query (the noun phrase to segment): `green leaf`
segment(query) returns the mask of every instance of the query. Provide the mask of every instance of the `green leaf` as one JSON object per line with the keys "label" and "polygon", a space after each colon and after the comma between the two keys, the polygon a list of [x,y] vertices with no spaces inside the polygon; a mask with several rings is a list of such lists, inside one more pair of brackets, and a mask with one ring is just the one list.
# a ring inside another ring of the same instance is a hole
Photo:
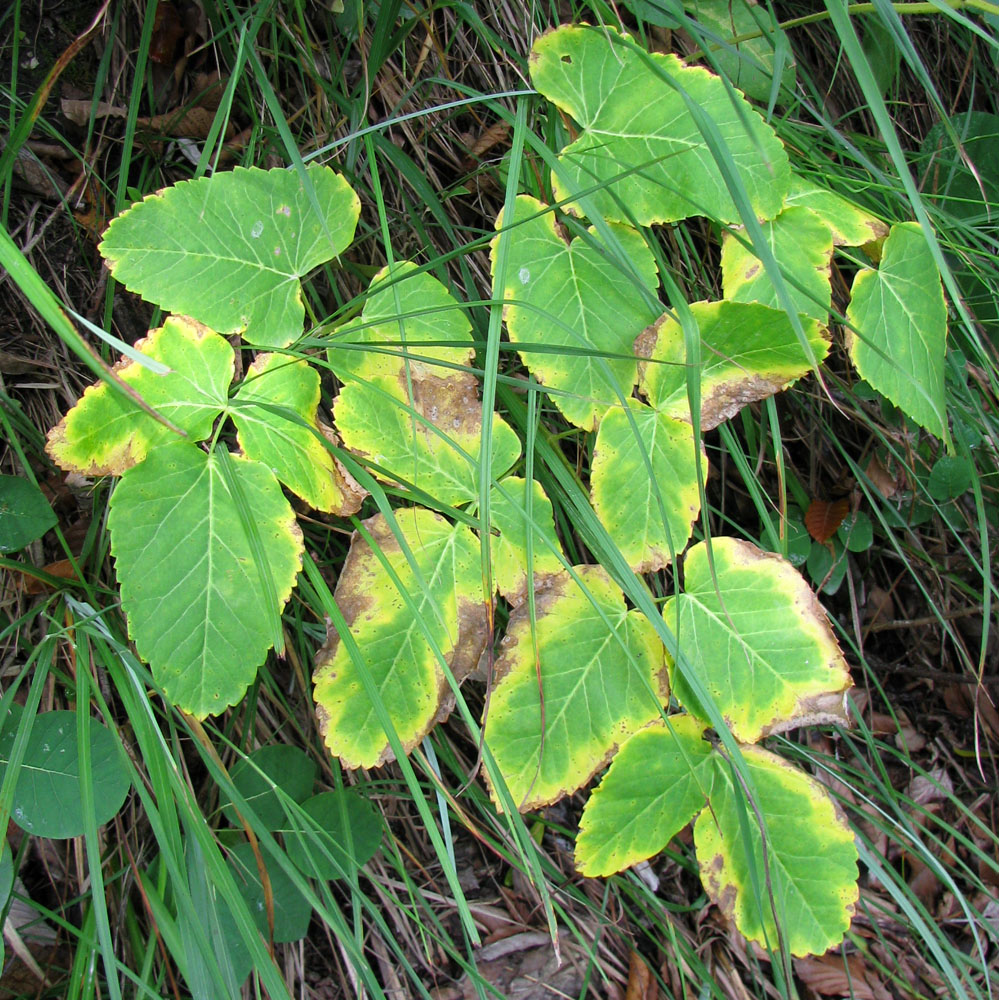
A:
{"label": "green leaf", "polygon": [[847,516],[838,528],[838,536],[840,540],[849,551],[858,553],[867,551],[873,543],[873,526],[870,516],[861,510]]}
{"label": "green leaf", "polygon": [[[130,635],[170,700],[198,718],[217,713],[240,700],[274,640],[273,620],[288,599],[301,565],[303,539],[292,509],[270,471],[261,464],[242,458],[229,459],[245,504],[230,492],[218,458],[184,441],[159,447],[140,464],[127,471],[110,499],[109,530]],[[267,561],[265,568],[258,566],[240,512],[251,510]]]}
{"label": "green leaf", "polygon": [[[720,301],[693,303],[689,309],[700,333],[702,366],[699,375],[701,398],[701,430],[708,431],[738,412],[744,406],[787,388],[810,370],[811,364],[786,314],[758,303]],[[640,388],[654,408],[677,419],[689,421],[685,342],[681,324],[666,313],[640,337],[635,346],[640,355],[651,360],[640,367]],[[802,321],[808,342],[818,362],[825,358],[829,345],[818,322],[806,319]]]}
{"label": "green leaf", "polygon": [[[261,462],[272,470],[279,481],[316,509],[346,516],[359,510],[365,493],[339,466],[318,437],[317,410],[320,398],[319,374],[307,362],[273,354],[261,354],[255,359],[233,401],[232,416],[238,431],[239,442],[247,457]],[[275,412],[274,407],[287,410],[287,417]]]}
{"label": "green leaf", "polygon": [[[478,464],[481,459],[482,409],[476,376],[465,372],[450,372],[444,377],[412,368],[408,379],[403,371],[394,376],[376,375],[364,382],[351,382],[342,388],[334,406],[334,418],[344,443],[350,450],[381,467],[375,474],[386,483],[404,481],[432,496],[440,504],[459,505],[478,496]],[[498,478],[518,459],[521,451],[520,439],[498,413],[493,413],[490,465],[493,478]]]}
{"label": "green leaf", "polygon": [[345,180],[328,168],[314,164],[306,168],[310,192],[297,170],[241,168],[176,184],[137,203],[111,223],[99,248],[117,281],[166,310],[189,315],[227,335],[240,332],[248,343],[266,347],[286,346],[302,334],[304,314],[299,278],[341,253],[351,244],[359,214],[359,200]]}
{"label": "green leaf", "polygon": [[[87,829],[82,807],[76,712],[53,711],[38,714],[33,721],[13,796],[11,819],[28,834],[54,839],[81,837]],[[88,745],[92,782],[91,794],[97,825],[108,822],[119,812],[130,786],[130,776],[120,754],[120,741],[116,735],[98,722],[90,720]],[[7,724],[0,736],[0,781],[4,776],[17,730],[16,725]]]}
{"label": "green leaf", "polygon": [[[5,840],[0,847],[0,910],[5,908],[14,884],[15,876],[11,851],[9,844]],[[0,945],[0,960],[2,960],[2,945]]]}
{"label": "green leaf", "polygon": [[450,372],[446,366],[461,368],[471,365],[474,355],[470,323],[458,303],[443,285],[429,274],[419,272],[413,262],[401,261],[379,271],[370,283],[361,317],[339,328],[331,340],[334,346],[327,353],[331,368],[341,381],[366,380],[379,375],[396,376],[408,369],[412,377],[422,377],[428,374],[447,377]]}
{"label": "green leaf", "polygon": [[[773,911],[776,907],[784,940],[792,955],[822,954],[841,941],[848,928],[859,893],[857,883],[857,855],[852,832],[820,784],[780,758],[753,746],[740,748],[756,792],[754,807],[747,806],[745,789],[733,785],[730,766],[719,766],[708,808],[702,811],[694,826],[694,839],[703,883],[710,897],[735,923],[745,937],[774,948],[779,940]],[[757,814],[766,818],[767,850],[764,858]]]}
{"label": "green leaf", "polygon": [[705,725],[689,715],[670,717],[668,725],[658,720],[631,736],[618,752],[601,784],[591,795],[583,811],[575,852],[576,866],[586,876],[604,876],[612,874],[659,853],[669,842],[702,808],[711,792],[717,758],[710,743],[703,738]]}
{"label": "green leaf", "polygon": [[0,552],[12,552],[17,551],[39,538],[58,523],[50,504],[37,486],[22,477],[3,475],[0,479]]}
{"label": "green leaf", "polygon": [[[766,7],[758,4],[755,0],[691,0],[685,4],[688,13],[699,22],[703,29],[709,29],[719,35],[722,43],[712,51],[720,70],[734,84],[748,96],[762,103],[769,102],[775,71],[775,45],[782,44],[790,52],[785,33],[778,26]],[[795,72],[793,64],[789,61],[783,64],[780,83],[783,88],[794,88]],[[737,41],[742,36],[755,36]]]}
{"label": "green leaf", "polygon": [[950,457],[944,456],[935,463],[927,480],[927,491],[936,501],[945,502],[958,498],[971,488],[975,474],[973,463],[968,459],[960,457]]}
{"label": "green leaf", "polygon": [[[609,27],[563,26],[538,38],[529,57],[532,82],[541,93],[579,123],[583,132],[559,155],[559,169],[553,172],[553,189],[558,200],[574,199],[585,192],[595,211],[608,220],[649,225],[702,215],[724,222],[741,221],[720,169],[689,107],[694,106],[711,122],[757,216],[770,219],[779,212],[789,184],[788,157],[773,131],[741,95],[727,92],[721,80],[701,67],[686,67],[678,57],[636,50],[632,40]],[[577,203],[571,209],[587,215]]]}
{"label": "green leaf", "polygon": [[[227,404],[227,392],[234,373],[234,351],[221,335],[187,318],[174,316],[135,345],[142,353],[167,366],[171,371],[161,375],[136,362],[126,362],[117,373],[153,408],[196,441],[210,436],[213,423]],[[105,382],[89,386],[81,399],[48,435],[47,452],[61,467],[91,476],[119,475],[143,460],[149,451],[158,445],[178,440],[177,435],[142,409],[111,390]]]}
{"label": "green leaf", "polygon": [[[275,744],[262,747],[252,752],[247,758],[239,760],[230,773],[233,784],[259,818],[265,829],[273,832],[286,826],[286,810],[275,788],[279,787],[286,796],[297,802],[305,800],[312,791],[317,773],[316,763],[301,750],[291,745]],[[225,816],[236,826],[241,825],[235,806],[230,804],[224,807]]]}
{"label": "green leaf", "polygon": [[[827,323],[831,298],[830,267],[833,245],[832,232],[820,217],[807,207],[786,208],[774,219],[762,224],[764,239],[783,273],[787,292],[798,313],[812,317],[823,326]],[[744,232],[727,232],[723,238],[721,263],[725,299],[743,302],[759,302],[776,309],[781,309],[775,286],[751,247],[741,242],[746,239]]]}
{"label": "green leaf", "polygon": [[[500,533],[491,537],[491,566],[494,583],[501,594],[513,606],[523,603],[527,597],[528,561],[527,543],[528,539],[527,500],[526,480],[509,476],[493,489],[490,502],[490,515],[491,527]],[[555,554],[562,551],[555,529],[552,504],[539,483],[533,480],[530,513],[533,542],[531,568],[535,585],[543,578],[563,571],[563,564]]]}
{"label": "green leaf", "polygon": [[[312,910],[311,905],[284,870],[268,856],[264,855],[265,866],[270,884],[273,904],[273,939],[275,943],[298,941],[306,935],[311,918]],[[243,842],[230,851],[229,864],[238,888],[261,934],[266,938],[268,934],[267,909],[265,895],[252,845]]]}
{"label": "green leaf", "polygon": [[[685,547],[700,509],[693,431],[690,425],[658,412],[635,401],[628,412],[619,408],[609,411],[602,421],[597,434],[591,469],[591,494],[594,511],[635,573],[653,572],[668,565],[674,555]],[[702,446],[701,461],[706,469],[707,458]]]}
{"label": "green leaf", "polygon": [[[505,316],[511,341],[520,346],[519,355],[538,380],[552,391],[552,400],[570,423],[592,431],[607,410],[629,396],[636,379],[637,363],[632,347],[635,339],[659,312],[649,304],[656,301],[658,278],[654,260],[641,234],[625,226],[610,227],[617,245],[612,251],[594,231],[567,244],[557,233],[554,215],[540,202],[528,196],[517,197],[512,223],[497,218],[497,228],[510,229],[503,294]],[[494,279],[498,241],[493,242]]]}
{"label": "green leaf", "polygon": [[[335,630],[330,630],[328,641],[319,654],[314,675],[316,710],[328,749],[348,767],[373,767],[394,759],[389,742],[361,679],[361,669],[368,673],[406,752],[418,744],[434,725],[449,714],[454,698],[432,647],[438,647],[458,681],[476,665],[486,642],[488,618],[482,591],[479,542],[462,523],[453,524],[423,508],[398,509],[395,518],[419,570],[418,578],[386,519],[380,514],[363,523],[378,550],[378,555],[359,532],[355,533],[334,596],[365,662],[356,664]],[[381,560],[386,560],[399,581],[395,584]]]}
{"label": "green leaf", "polygon": [[319,834],[303,833],[296,827],[284,831],[288,857],[307,876],[328,880],[339,877],[363,866],[378,852],[383,832],[381,816],[370,803],[352,790],[342,789],[317,795],[303,802],[302,808],[315,822]]}
{"label": "green leaf", "polygon": [[485,737],[514,800],[522,810],[554,802],[585,784],[607,760],[627,736],[657,716],[668,695],[662,644],[648,620],[637,612],[627,610],[622,593],[601,566],[576,567],[587,594],[567,572],[546,581],[535,597],[536,623],[526,602],[511,613],[501,653],[494,666],[498,682],[492,691]]}
{"label": "green leaf", "polygon": [[846,331],[847,347],[858,373],[917,423],[941,439],[949,443],[944,385],[944,373],[947,331],[947,313],[939,272],[920,226],[914,222],[893,225],[884,245],[880,268],[860,270],[854,278],[851,302],[846,315],[851,328]]}
{"label": "green leaf", "polygon": [[[786,560],[734,538],[716,537],[709,543],[702,542],[690,549],[683,561],[685,591],[666,602],[664,616],[691,666],[713,698],[734,735],[743,742],[755,742],[769,734],[820,721],[844,720],[844,696],[851,683],[848,669],[821,604],[795,569]],[[689,710],[707,718],[679,669],[672,673],[675,697]]]}
{"label": "green leaf", "polygon": [[793,207],[804,207],[817,214],[832,232],[834,246],[860,246],[885,237],[889,229],[884,223],[843,197],[795,174],[791,177],[791,188],[785,200],[785,209]]}
{"label": "green leaf", "polygon": [[[975,225],[996,226],[995,204],[999,203],[999,115],[977,111],[966,111],[951,117],[948,122],[941,121],[930,129],[920,147],[920,155],[925,159],[924,174],[924,189],[954,216]],[[949,125],[960,144],[959,149],[947,129]]]}

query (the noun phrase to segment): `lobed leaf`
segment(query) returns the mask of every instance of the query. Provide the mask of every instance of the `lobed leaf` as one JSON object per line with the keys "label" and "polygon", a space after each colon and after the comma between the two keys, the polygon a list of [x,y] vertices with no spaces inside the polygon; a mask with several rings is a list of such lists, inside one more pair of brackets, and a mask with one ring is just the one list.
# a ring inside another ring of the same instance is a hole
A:
{"label": "lobed leaf", "polygon": [[[624,226],[612,226],[610,230],[617,245],[610,247],[591,229],[586,236],[567,243],[557,233],[554,215],[540,202],[528,196],[517,197],[513,220],[507,223],[501,213],[496,227],[510,230],[504,288],[496,293],[502,295],[510,341],[520,346],[519,355],[538,380],[552,391],[552,400],[570,423],[592,431],[605,412],[630,395],[636,379],[637,363],[632,346],[636,337],[655,319],[658,279],[654,258],[639,233]],[[499,236],[493,243],[494,278]]]}
{"label": "lobed leaf", "polygon": [[[241,498],[231,493],[217,457],[183,441],[156,447],[142,463],[126,471],[111,498],[108,525],[130,636],[170,701],[198,718],[217,713],[240,700],[274,641],[273,619],[288,599],[301,566],[303,540],[293,511],[270,471],[260,463],[239,457],[229,459]],[[244,510],[252,510],[267,564],[261,568],[241,517]]]}
{"label": "lobed leaf", "polygon": [[[209,436],[213,423],[227,404],[227,392],[234,373],[234,351],[219,334],[186,317],[173,316],[134,345],[140,352],[171,369],[161,375],[134,361],[124,361],[115,367],[122,381],[134,389],[153,409],[186,433],[193,442]],[[87,388],[82,398],[49,433],[46,451],[63,468],[91,476],[119,475],[143,460],[151,448],[178,440],[176,433],[101,381]]]}
{"label": "lobed leaf", "polygon": [[[812,317],[822,326],[827,325],[831,300],[830,269],[833,246],[833,232],[819,215],[806,207],[790,207],[784,209],[776,218],[762,224],[764,237],[770,250],[781,269],[787,292],[798,313]],[[745,233],[728,232],[723,236],[721,264],[725,299],[742,302],[758,302],[775,309],[782,309],[775,286],[751,246],[745,245]]]}
{"label": "lobed leaf", "polygon": [[[685,591],[668,600],[663,615],[682,647],[688,663],[713,698],[736,738],[750,744],[769,734],[821,721],[842,721],[845,717],[845,694],[851,684],[848,668],[833,634],[826,615],[811,589],[790,563],[747,542],[724,536],[692,546],[683,560]],[[692,713],[706,717],[682,673],[674,668],[671,678],[676,698]]]}
{"label": "lobed leaf", "polygon": [[585,784],[630,734],[657,716],[668,695],[662,643],[646,617],[627,609],[621,591],[601,566],[583,566],[575,569],[586,591],[566,571],[546,581],[536,594],[534,621],[526,603],[512,611],[495,670],[498,681],[492,691],[485,737],[512,796],[522,810],[554,802]]}
{"label": "lobed leaf", "polygon": [[[314,675],[316,710],[327,747],[349,768],[377,766],[395,758],[385,731],[361,680],[361,670],[369,675],[400,741],[407,752],[417,745],[436,723],[448,715],[454,700],[433,648],[438,647],[455,678],[462,679],[477,663],[487,639],[488,610],[482,596],[479,542],[463,523],[453,524],[422,507],[396,510],[395,518],[416,565],[416,573],[385,517],[377,515],[364,523],[378,553],[356,532],[334,595],[364,662],[357,665],[336,631],[330,628],[328,640],[318,656]],[[398,580],[396,584],[381,560],[385,559]]]}
{"label": "lobed leaf", "polygon": [[239,443],[247,457],[261,462],[272,470],[279,481],[316,509],[344,516],[356,513],[366,494],[339,465],[322,442],[317,421],[317,410],[320,398],[319,374],[307,362],[276,354],[260,354],[252,364],[233,401],[232,416],[237,428]]}
{"label": "lobed leaf", "polygon": [[226,335],[240,333],[248,343],[264,347],[284,347],[301,335],[304,317],[300,277],[343,252],[352,242],[360,210],[359,200],[346,181],[327,167],[313,164],[306,168],[308,188],[297,170],[240,168],[176,184],[135,204],[111,223],[99,248],[117,281],[168,311],[188,314]]}
{"label": "lobed leaf", "polygon": [[581,125],[581,135],[561,152],[551,181],[558,201],[569,200],[571,210],[587,215],[577,200],[584,193],[593,211],[605,219],[643,225],[673,221],[692,216],[706,216],[726,223],[741,220],[724,175],[701,129],[701,122],[710,121],[726,161],[734,167],[735,181],[744,187],[754,214],[769,219],[779,212],[791,178],[787,155],[775,133],[743,97],[705,69],[687,66],[675,56],[641,52],[629,38],[608,27],[562,26],[539,37],[530,56],[531,80],[538,91]]}
{"label": "lobed leaf", "polygon": [[945,442],[949,442],[944,383],[947,325],[947,311],[939,272],[921,228],[916,222],[893,225],[884,244],[879,268],[859,270],[854,279],[848,315],[847,348],[859,374],[918,424]]}
{"label": "lobed leaf", "polygon": [[[703,810],[694,824],[694,839],[702,880],[709,897],[731,918],[746,937],[775,949],[779,943],[778,925],[790,952],[796,956],[822,953],[841,942],[849,926],[859,894],[856,850],[852,832],[821,785],[790,764],[756,746],[740,748],[755,790],[753,805],[747,805],[744,787],[734,785],[730,766],[718,766],[708,809]],[[758,818],[764,816],[767,838],[765,855]]]}
{"label": "lobed leaf", "polygon": [[[810,370],[811,363],[786,314],[758,303],[720,301],[691,303],[690,311],[700,333],[702,362],[699,377],[701,397],[701,430],[709,431],[753,401],[763,399],[787,388]],[[666,313],[636,341],[636,351],[649,360],[640,367],[640,388],[654,408],[677,419],[690,420],[687,392],[686,348],[681,324]],[[830,347],[818,323],[807,319],[802,321],[807,340],[816,359],[821,361]]]}
{"label": "lobed leaf", "polygon": [[[670,564],[674,555],[685,547],[700,509],[694,436],[690,425],[634,401],[629,410],[611,409],[601,422],[596,438],[591,469],[591,495],[594,511],[635,573],[653,572]],[[701,446],[701,461],[706,469],[708,457]]]}
{"label": "lobed leaf", "polygon": [[586,876],[608,876],[659,853],[682,828],[702,809],[711,794],[718,758],[704,735],[705,725],[690,715],[671,716],[666,724],[659,719],[632,735],[619,750],[599,787],[592,793],[583,810],[575,852],[577,869]]}

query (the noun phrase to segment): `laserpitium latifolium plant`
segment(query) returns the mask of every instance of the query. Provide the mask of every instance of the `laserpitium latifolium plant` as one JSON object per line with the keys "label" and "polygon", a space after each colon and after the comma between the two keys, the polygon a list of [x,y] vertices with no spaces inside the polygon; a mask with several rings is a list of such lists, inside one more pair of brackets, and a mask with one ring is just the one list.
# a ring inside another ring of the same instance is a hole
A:
{"label": "laserpitium latifolium plant", "polygon": [[[485,724],[485,740],[512,801],[524,811],[557,801],[611,766],[584,809],[575,857],[583,874],[607,875],[656,854],[691,820],[705,889],[749,938],[774,945],[780,928],[793,955],[824,951],[843,938],[857,897],[856,853],[850,829],[820,784],[759,745],[765,737],[803,724],[844,719],[849,673],[824,611],[790,562],[733,537],[692,540],[707,462],[699,435],[808,374],[829,351],[830,262],[838,247],[867,247],[847,313],[847,347],[858,373],[927,431],[949,441],[942,389],[947,309],[925,235],[911,222],[889,228],[850,202],[794,174],[780,139],[748,101],[707,70],[645,51],[614,30],[564,25],[537,40],[530,62],[533,86],[573,123],[575,139],[559,153],[550,177],[557,209],[521,194],[497,221],[492,250],[494,285],[512,346],[569,425],[594,436],[588,488],[594,513],[633,572],[646,575],[680,563],[683,581],[655,624],[633,608],[604,566],[567,564],[544,489],[520,476],[521,440],[498,412],[483,415],[470,326],[452,292],[411,262],[395,262],[373,278],[361,315],[332,331],[325,361],[342,385],[332,410],[337,440],[379,481],[434,504],[385,509],[358,526],[334,594],[350,637],[331,629],[314,671],[315,700],[328,748],[348,767],[375,767],[393,758],[385,718],[407,753],[453,708],[455,690],[485,651],[495,591],[510,605]],[[129,360],[117,371],[165,420],[161,423],[103,384],[92,387],[50,435],[49,452],[64,468],[120,478],[110,501],[109,530],[130,633],[168,699],[199,717],[239,701],[269,649],[280,644],[280,615],[302,565],[302,536],[283,487],[317,510],[345,518],[359,511],[365,492],[337,459],[330,432],[318,423],[319,375],[309,362],[284,352],[303,332],[300,278],[350,246],[358,216],[358,198],[334,171],[316,164],[303,171],[242,170],[178,184],[137,204],[112,223],[100,248],[116,279],[173,314],[139,346],[166,374]],[[722,234],[722,300],[687,303],[653,258],[646,228],[696,216],[712,219]],[[488,538],[494,595],[483,596],[483,539],[478,532],[480,463],[489,464]],[[261,351],[234,387],[233,335]],[[675,663],[662,640],[672,634],[680,651]],[[753,890],[765,872],[767,906]],[[722,742],[704,737],[722,721]]]}

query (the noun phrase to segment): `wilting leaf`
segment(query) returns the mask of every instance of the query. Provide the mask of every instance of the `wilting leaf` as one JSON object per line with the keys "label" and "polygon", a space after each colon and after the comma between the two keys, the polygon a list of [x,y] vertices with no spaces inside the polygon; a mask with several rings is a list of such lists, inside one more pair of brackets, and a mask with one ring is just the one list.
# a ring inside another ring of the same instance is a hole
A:
{"label": "wilting leaf", "polygon": [[[227,391],[234,372],[234,352],[228,343],[215,332],[184,317],[169,317],[163,325],[135,344],[136,349],[170,369],[166,374],[158,374],[135,361],[122,362],[117,368],[121,380],[136,390],[146,403],[196,441],[208,436],[215,420],[227,404]],[[150,449],[158,445],[178,440],[177,435],[131,401],[110,389],[105,382],[97,382],[86,390],[82,398],[48,434],[47,452],[62,468],[93,476],[119,475],[142,460]]]}
{"label": "wilting leaf", "polygon": [[[639,574],[664,568],[685,547],[700,509],[693,433],[690,425],[635,402],[629,412],[622,409],[610,410],[601,423],[596,438],[591,471],[591,491],[594,510],[630,566]],[[702,468],[706,471],[708,458],[701,447]]]}
{"label": "wilting leaf", "polygon": [[[336,631],[331,628],[327,645],[320,651],[314,676],[316,709],[327,746],[347,767],[373,767],[394,758],[389,741],[360,676],[366,671],[406,752],[419,743],[435,723],[448,715],[454,700],[434,650],[436,646],[459,681],[476,665],[487,638],[487,608],[482,592],[479,542],[463,523],[453,524],[423,508],[398,509],[395,517],[419,572],[415,572],[387,521],[379,514],[364,523],[378,551],[373,550],[361,534],[356,532],[334,595],[364,661],[357,665]],[[398,582],[394,582],[382,560],[389,564]]]}
{"label": "wilting leaf", "polygon": [[[701,430],[710,430],[742,409],[746,405],[783,390],[809,371],[812,366],[786,314],[757,303],[720,301],[694,303],[689,307],[701,337],[701,368],[698,374],[701,394]],[[680,323],[666,314],[640,337],[635,349],[650,361],[640,367],[640,387],[654,408],[678,419],[689,421],[685,341]],[[803,318],[804,331],[815,358],[821,362],[829,346],[818,323]]]}
{"label": "wilting leaf", "polygon": [[[703,883],[711,899],[733,920],[747,938],[776,948],[779,939],[774,914],[776,910],[783,939],[792,955],[821,954],[840,942],[848,928],[858,896],[857,855],[852,832],[820,784],[781,759],[757,747],[740,748],[755,789],[752,807],[746,804],[747,790],[734,782],[730,765],[718,766],[708,809],[703,809],[694,826],[694,839]],[[758,818],[764,816],[768,847],[764,856]]]}
{"label": "wilting leaf", "polygon": [[[822,607],[798,572],[785,560],[734,538],[716,537],[709,543],[694,545],[683,559],[685,590],[668,601],[663,613],[689,664],[709,692],[735,736],[743,742],[755,742],[765,735],[820,721],[841,721],[844,717],[844,694],[851,684],[848,669]],[[672,680],[676,699],[690,711],[707,718],[680,670],[673,668]]]}
{"label": "wilting leaf", "polygon": [[[272,473],[260,463],[237,457],[228,458],[239,497],[232,493],[218,457],[183,441],[155,448],[144,461],[126,472],[111,497],[108,524],[131,639],[171,701],[198,718],[217,713],[240,699],[274,641],[274,618],[287,601],[301,566],[303,541],[295,516]],[[267,565],[260,567],[243,521],[243,511],[251,510]]]}
{"label": "wilting leaf", "polygon": [[588,566],[575,569],[589,593],[585,593],[567,572],[547,581],[535,596],[534,623],[527,602],[512,612],[495,670],[498,681],[492,693],[486,727],[486,739],[514,800],[522,810],[553,802],[583,785],[630,734],[656,716],[667,694],[663,646],[647,618],[626,608],[622,593],[601,567]]}
{"label": "wilting leaf", "polygon": [[824,543],[835,533],[846,517],[850,510],[850,498],[842,498],[831,502],[818,499],[812,500],[805,515],[805,525],[809,533],[817,542]]}
{"label": "wilting leaf", "polygon": [[[510,340],[518,345],[521,358],[539,381],[552,390],[552,400],[569,422],[592,431],[605,412],[629,396],[636,379],[637,361],[633,352],[633,341],[658,313],[656,294],[658,279],[654,260],[641,235],[623,225],[610,227],[617,246],[611,249],[594,231],[567,244],[557,233],[554,216],[543,204],[527,196],[519,196],[511,223],[499,217],[496,228],[509,229],[509,250],[502,294]],[[497,243],[493,243],[494,278]]]}
{"label": "wilting leaf", "polygon": [[619,750],[599,787],[591,794],[582,815],[576,846],[576,865],[587,876],[609,875],[659,853],[680,830],[702,809],[711,793],[718,760],[709,742],[702,738],[706,726],[691,716],[671,716],[668,725],[658,720],[630,737]]}
{"label": "wilting leaf", "polygon": [[238,168],[174,185],[139,202],[112,222],[99,248],[116,280],[168,311],[187,314],[227,335],[240,332],[249,343],[266,347],[284,347],[302,334],[304,315],[300,278],[351,245],[359,213],[359,199],[344,179],[326,167],[313,164],[306,171],[314,199],[297,171]]}
{"label": "wilting leaf", "polygon": [[884,245],[880,268],[860,270],[855,277],[848,314],[847,347],[858,373],[916,422],[941,439],[949,443],[944,386],[947,314],[939,272],[920,225],[911,222],[893,226]]}
{"label": "wilting leaf", "polygon": [[[721,170],[701,130],[700,123],[709,120],[739,183],[744,187],[754,214],[766,219],[779,213],[790,179],[787,155],[775,133],[741,95],[727,91],[721,80],[701,67],[687,67],[678,57],[639,50],[632,40],[609,27],[563,26],[538,38],[530,56],[531,80],[539,91],[581,125],[581,136],[562,151],[552,181],[557,200],[574,199],[585,193],[595,211],[605,219],[646,225],[700,215],[731,223],[741,220]],[[572,208],[587,215],[577,202]]]}

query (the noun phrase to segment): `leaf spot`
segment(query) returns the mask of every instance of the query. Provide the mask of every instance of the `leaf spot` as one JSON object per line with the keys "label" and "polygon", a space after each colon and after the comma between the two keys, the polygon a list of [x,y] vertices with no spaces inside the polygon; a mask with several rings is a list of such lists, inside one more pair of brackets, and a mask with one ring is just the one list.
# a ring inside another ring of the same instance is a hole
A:
{"label": "leaf spot", "polygon": [[529,281],[531,276],[530,271],[527,267],[521,267],[518,275],[522,285],[526,285]]}
{"label": "leaf spot", "polygon": [[273,252],[275,257],[280,256],[281,252],[281,251],[280,247],[275,247]]}
{"label": "leaf spot", "polygon": [[251,228],[250,232],[251,238],[259,238],[263,231],[264,226],[262,221],[258,219]]}
{"label": "leaf spot", "polygon": [[282,205],[277,208],[276,213],[282,215],[286,217],[290,217],[291,213],[291,208],[287,205]]}

